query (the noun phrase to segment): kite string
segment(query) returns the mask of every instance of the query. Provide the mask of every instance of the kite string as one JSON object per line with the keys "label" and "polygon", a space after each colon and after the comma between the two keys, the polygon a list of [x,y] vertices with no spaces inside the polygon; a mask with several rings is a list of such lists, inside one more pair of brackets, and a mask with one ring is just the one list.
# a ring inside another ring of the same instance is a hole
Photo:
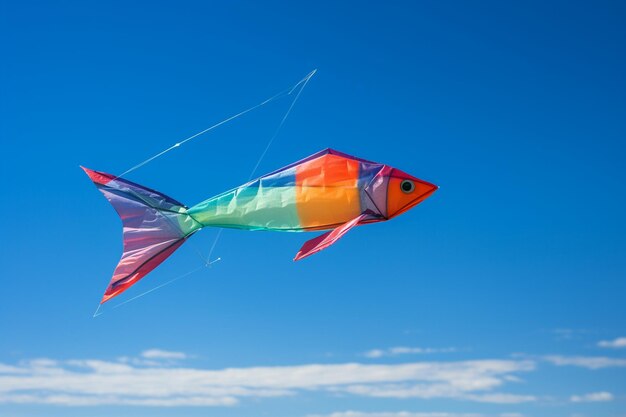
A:
{"label": "kite string", "polygon": [[123,302],[114,306],[113,308],[117,308],[123,305],[131,302],[161,288],[192,274],[206,267],[210,267],[213,264],[221,260],[221,258],[217,258],[217,259],[202,265],[195,269],[183,274],[153,288]]}
{"label": "kite string", "polygon": [[[248,178],[248,182],[253,178],[257,170],[280,131],[291,112],[302,92],[309,81],[318,70],[314,69],[304,78],[289,91],[288,95],[292,94],[295,89],[301,84],[302,85],[280,122],[257,161]],[[215,248],[221,237],[223,230],[221,227],[217,233],[211,245],[207,259],[210,262],[211,257]]]}
{"label": "kite string", "polygon": [[[169,152],[181,146],[191,140],[235,119],[248,113],[273,101],[285,95],[289,95],[302,83],[306,84],[315,73],[317,71],[314,70],[290,88],[286,89],[255,105],[221,121],[176,143],[125,171],[121,174],[115,177],[115,179],[122,177],[142,167]],[[291,110],[291,106],[288,112]]]}
{"label": "kite string", "polygon": [[301,94],[304,89],[305,89],[307,84],[314,74],[316,73],[317,69],[313,69],[306,77],[293,87],[289,93],[289,95],[296,89],[299,84],[303,83],[302,87],[299,90],[287,111],[284,115],[274,133],[268,142],[265,148],[256,163],[249,176],[248,181],[251,180],[262,161],[265,157],[272,144],[278,135],[285,122]]}
{"label": "kite string", "polygon": [[[144,296],[163,287],[172,283],[188,276],[206,267],[209,267],[213,264],[221,260],[221,258],[218,258],[213,261],[208,262],[194,269],[176,277],[164,283],[144,292],[125,301],[114,306],[113,305],[113,310],[121,306]],[[94,318],[104,313],[99,312],[103,304],[99,304],[96,311],[93,315]]]}

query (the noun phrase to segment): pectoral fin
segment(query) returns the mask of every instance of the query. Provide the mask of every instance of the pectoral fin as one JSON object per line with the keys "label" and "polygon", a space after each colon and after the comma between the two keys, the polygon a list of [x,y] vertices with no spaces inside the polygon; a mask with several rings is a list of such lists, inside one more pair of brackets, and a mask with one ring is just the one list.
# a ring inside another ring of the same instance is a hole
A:
{"label": "pectoral fin", "polygon": [[358,225],[362,220],[368,216],[367,214],[362,214],[354,219],[332,230],[305,242],[295,257],[294,261],[300,260],[324,249],[333,244],[352,228]]}

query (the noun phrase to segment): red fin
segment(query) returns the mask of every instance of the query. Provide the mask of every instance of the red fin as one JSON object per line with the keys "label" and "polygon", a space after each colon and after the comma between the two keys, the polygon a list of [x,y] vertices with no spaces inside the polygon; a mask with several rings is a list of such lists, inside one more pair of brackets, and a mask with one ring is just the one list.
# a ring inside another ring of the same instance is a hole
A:
{"label": "red fin", "polygon": [[295,257],[294,261],[300,260],[324,249],[333,244],[352,228],[358,225],[362,220],[368,216],[367,214],[362,214],[354,219],[332,230],[307,241],[303,245]]}

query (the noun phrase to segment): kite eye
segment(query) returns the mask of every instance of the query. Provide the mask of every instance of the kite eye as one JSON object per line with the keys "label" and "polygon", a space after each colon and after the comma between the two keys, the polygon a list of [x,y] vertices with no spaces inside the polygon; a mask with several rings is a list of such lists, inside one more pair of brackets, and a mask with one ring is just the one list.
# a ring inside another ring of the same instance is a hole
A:
{"label": "kite eye", "polygon": [[400,185],[402,191],[407,194],[413,192],[415,188],[415,186],[413,182],[409,180],[403,180]]}

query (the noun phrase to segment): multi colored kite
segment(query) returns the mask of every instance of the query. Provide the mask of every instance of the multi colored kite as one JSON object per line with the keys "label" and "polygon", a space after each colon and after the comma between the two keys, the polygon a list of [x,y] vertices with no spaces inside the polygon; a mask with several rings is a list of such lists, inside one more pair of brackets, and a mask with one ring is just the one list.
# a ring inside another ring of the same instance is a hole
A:
{"label": "multi colored kite", "polygon": [[100,304],[122,293],[145,276],[174,252],[193,234],[204,227],[213,227],[294,232],[331,230],[304,243],[293,260],[300,260],[330,246],[355,226],[388,220],[412,208],[430,196],[438,187],[389,166],[357,158],[331,149],[328,149],[204,201],[190,208],[161,193],[109,174],[84,168],[85,172],[110,202],[121,217],[123,225],[123,254]]}

